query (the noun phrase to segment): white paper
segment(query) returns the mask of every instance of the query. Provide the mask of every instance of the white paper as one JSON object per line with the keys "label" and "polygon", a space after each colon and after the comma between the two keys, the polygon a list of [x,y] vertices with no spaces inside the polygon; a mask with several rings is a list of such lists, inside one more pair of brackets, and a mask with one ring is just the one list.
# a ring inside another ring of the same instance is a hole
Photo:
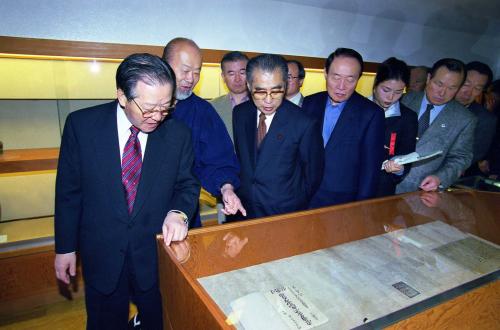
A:
{"label": "white paper", "polygon": [[315,307],[304,295],[299,289],[294,286],[280,286],[263,293],[259,292],[255,292],[236,299],[230,303],[232,311],[228,317],[228,323],[238,325],[246,330],[259,330],[263,329],[284,330],[309,330],[328,322],[328,318]]}
{"label": "white paper", "polygon": [[[392,160],[396,163],[400,165],[417,162],[427,159],[432,158],[438,155],[440,155],[444,152],[440,150],[437,151],[427,155],[421,156],[416,152],[413,152],[409,154],[405,155],[400,155],[393,158]],[[385,160],[382,164],[381,170],[382,169],[383,171],[383,165],[389,160]]]}
{"label": "white paper", "polygon": [[263,293],[255,292],[239,298],[230,303],[232,313],[227,317],[230,324],[237,325],[237,329],[242,327],[246,330],[260,330],[265,329],[290,330],[282,320],[278,313],[271,305]]}
{"label": "white paper", "polygon": [[315,307],[304,295],[300,290],[293,286],[281,286],[265,293],[265,296],[272,305],[275,310],[277,310],[283,321],[287,324],[290,329],[303,330],[311,329],[327,322],[328,318]]}

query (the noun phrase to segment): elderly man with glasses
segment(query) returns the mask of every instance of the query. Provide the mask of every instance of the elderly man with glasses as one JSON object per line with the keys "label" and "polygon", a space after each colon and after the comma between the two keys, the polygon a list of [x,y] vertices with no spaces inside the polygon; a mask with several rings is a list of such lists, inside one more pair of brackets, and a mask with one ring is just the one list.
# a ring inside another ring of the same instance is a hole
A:
{"label": "elderly man with glasses", "polygon": [[119,65],[116,75],[117,101],[73,112],[67,118],[62,138],[56,182],[55,211],[55,272],[58,279],[68,285],[76,273],[77,254],[81,260],[85,285],[85,300],[87,315],[87,329],[127,329],[129,301],[133,300],[141,314],[143,329],[162,329],[162,304],[158,283],[158,268],[155,234],[163,232],[165,244],[186,239],[189,224],[195,216],[200,186],[192,171],[194,160],[190,129],[175,119],[165,120],[173,104],[176,82],[173,70],[157,56],[146,54],[132,54]]}
{"label": "elderly man with glasses", "polygon": [[283,57],[276,55],[264,54],[251,59],[247,66],[247,84],[252,99],[235,107],[233,115],[233,130],[236,152],[240,162],[241,170],[240,176],[241,184],[238,193],[247,211],[247,219],[291,212],[306,209],[312,196],[318,187],[323,173],[323,152],[321,132],[316,122],[301,111],[299,107],[285,99],[288,71],[287,64]]}

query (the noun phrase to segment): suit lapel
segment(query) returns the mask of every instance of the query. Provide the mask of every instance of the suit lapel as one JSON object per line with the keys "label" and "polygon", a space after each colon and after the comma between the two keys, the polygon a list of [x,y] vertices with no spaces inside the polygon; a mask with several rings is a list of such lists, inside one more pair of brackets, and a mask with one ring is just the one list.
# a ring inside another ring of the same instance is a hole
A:
{"label": "suit lapel", "polygon": [[419,142],[421,145],[429,142],[433,142],[440,141],[435,139],[437,135],[438,136],[445,136],[447,135],[442,133],[448,129],[450,123],[453,119],[453,112],[448,103],[442,110],[429,127],[425,132]]}
{"label": "suit lapel", "polygon": [[256,163],[256,145],[257,123],[257,110],[252,101],[249,106],[249,109],[245,126],[246,140],[247,138],[248,144],[247,142],[248,147],[249,157],[252,161],[252,167],[255,171]]}
{"label": "suit lapel", "polygon": [[345,105],[340,115],[334,128],[326,145],[325,146],[325,150],[329,145],[329,144],[333,143],[341,137],[344,136],[349,136],[353,134],[348,132],[354,127],[356,127],[356,121],[355,114],[354,103],[351,98]]}
{"label": "suit lapel", "polygon": [[118,102],[110,103],[110,107],[105,110],[101,120],[96,123],[96,130],[93,142],[93,146],[95,153],[95,160],[98,172],[102,180],[108,188],[112,206],[116,208],[120,215],[124,216],[128,216],[124,190],[121,180],[121,163],[117,129],[116,108]]}

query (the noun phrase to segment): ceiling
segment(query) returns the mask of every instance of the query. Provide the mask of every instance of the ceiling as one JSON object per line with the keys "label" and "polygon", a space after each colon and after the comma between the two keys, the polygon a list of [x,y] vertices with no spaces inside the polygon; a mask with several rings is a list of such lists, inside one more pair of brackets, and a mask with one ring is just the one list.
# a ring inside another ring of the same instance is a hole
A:
{"label": "ceiling", "polygon": [[279,0],[277,1],[307,6],[349,12],[349,13],[373,16],[382,18],[427,26],[437,28],[458,31],[468,33],[484,35],[489,35],[497,37],[500,35],[500,0],[378,0],[338,0],[334,1],[322,0]]}

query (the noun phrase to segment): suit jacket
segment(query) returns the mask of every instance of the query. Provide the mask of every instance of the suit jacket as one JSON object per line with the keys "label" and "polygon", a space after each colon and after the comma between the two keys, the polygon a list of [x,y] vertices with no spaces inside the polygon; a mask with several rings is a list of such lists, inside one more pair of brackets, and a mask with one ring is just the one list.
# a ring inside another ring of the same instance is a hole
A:
{"label": "suit jacket", "polygon": [[174,119],[167,118],[156,130],[149,134],[145,151],[138,190],[132,214],[128,214],[124,188],[121,181],[121,163],[116,119],[117,101],[70,113],[67,118],[62,138],[56,183],[55,220],[55,241],[56,253],[79,252],[82,262],[85,283],[105,294],[111,293],[116,286],[126,257],[133,270],[141,289],[147,290],[157,283],[157,256],[155,235],[160,232],[166,213],[171,209],[182,210],[191,220],[197,205],[200,186],[192,171],[194,157],[189,128]]}
{"label": "suit jacket", "polygon": [[229,94],[226,94],[213,99],[210,102],[211,104],[219,115],[224,123],[231,139],[234,141],[233,135],[232,120],[233,106],[232,106]]}
{"label": "suit jacket", "polygon": [[477,123],[474,135],[473,158],[472,163],[485,159],[488,152],[492,143],[495,133],[496,129],[497,119],[495,115],[487,110],[482,106],[474,101],[468,108],[477,118]]}
{"label": "suit jacket", "polygon": [[267,133],[258,150],[256,148],[257,120],[257,109],[252,101],[245,102],[235,107],[233,117],[233,128],[236,152],[240,161],[241,171],[241,186],[238,191],[238,195],[247,211],[247,218],[253,218],[285,213],[306,209],[310,199],[315,192],[320,183],[323,171],[324,157],[321,134],[317,124],[314,120],[303,113],[300,108],[285,99],[277,110]]}
{"label": "suit jacket", "polygon": [[[354,92],[347,102],[325,147],[325,166],[324,175],[320,187],[310,203],[310,207],[320,207],[370,198],[374,197],[376,193],[384,151],[384,136],[385,128],[383,111],[374,103],[359,94]],[[321,92],[305,97],[302,109],[315,118],[322,126],[328,96],[327,92]]]}
{"label": "suit jacket", "polygon": [[[385,133],[385,155],[384,159],[390,159],[395,156],[408,154],[415,151],[416,145],[416,139],[418,132],[418,117],[416,113],[400,103],[400,109],[401,115],[386,118],[385,121],[386,128]],[[411,164],[405,164],[403,174],[399,175],[388,173],[384,170],[381,170],[380,180],[377,192],[377,197],[387,196],[395,194],[396,185],[404,179],[411,169]],[[395,134],[396,139],[395,142],[394,154],[390,156],[390,143],[392,134]]]}
{"label": "suit jacket", "polygon": [[[396,191],[398,193],[413,191],[417,191],[422,180],[429,175],[436,175],[441,181],[441,185],[445,188],[449,187],[465,170],[470,165],[472,158],[474,131],[476,124],[476,120],[472,114],[459,103],[454,100],[450,100],[418,141],[416,145],[416,152],[423,156],[442,149],[443,154],[437,157],[419,162],[413,164],[411,170],[402,182],[397,186]],[[403,97],[402,103],[418,114],[425,92],[410,92]]]}

